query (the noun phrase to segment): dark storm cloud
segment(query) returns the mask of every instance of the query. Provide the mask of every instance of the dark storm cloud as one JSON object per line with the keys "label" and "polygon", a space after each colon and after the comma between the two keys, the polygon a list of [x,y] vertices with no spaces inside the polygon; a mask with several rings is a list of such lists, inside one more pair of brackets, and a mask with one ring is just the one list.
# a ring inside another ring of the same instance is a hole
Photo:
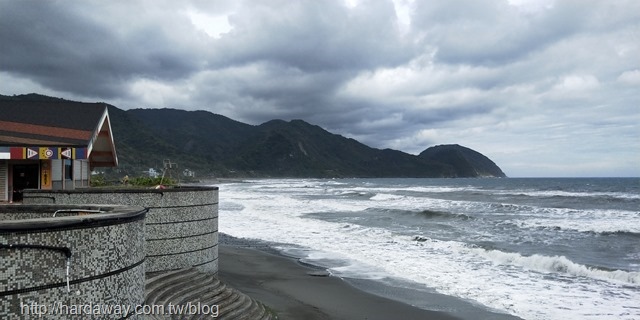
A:
{"label": "dark storm cloud", "polygon": [[347,9],[343,1],[311,1],[307,2],[283,1],[253,2],[251,8],[232,15],[229,20],[234,29],[216,42],[213,61],[219,65],[240,64],[264,61],[287,68],[291,67],[310,72],[347,69],[356,70],[386,66],[392,66],[405,63],[412,58],[416,50],[409,41],[399,37],[394,8],[390,2],[382,1],[372,1],[352,9]]}
{"label": "dark storm cloud", "polygon": [[[250,9],[235,13],[229,19],[234,29],[216,41],[212,48],[213,54],[211,65],[217,67],[255,65],[259,76],[250,78],[250,82],[237,89],[238,93],[273,108],[272,117],[307,119],[311,121],[322,118],[327,113],[331,114],[356,107],[345,102],[337,103],[333,97],[337,89],[362,70],[396,66],[408,62],[415,54],[418,48],[411,42],[400,36],[393,5],[389,2],[376,1],[351,9],[347,8],[342,1],[319,1],[307,2],[279,1],[253,3]],[[244,118],[254,122],[269,120],[257,117],[262,114],[250,108],[239,108],[238,113]],[[335,127],[331,121],[345,121],[341,119],[325,119],[324,126]]]}
{"label": "dark storm cloud", "polygon": [[186,76],[198,68],[198,59],[189,51],[176,47],[172,40],[155,27],[150,26],[118,33],[104,21],[123,23],[129,23],[126,18],[119,21],[117,16],[96,14],[93,18],[82,14],[82,6],[75,6],[53,1],[3,1],[0,13],[0,38],[5,43],[0,50],[0,68],[5,71],[13,72],[28,77],[44,86],[57,90],[81,95],[111,98],[122,94],[130,79],[140,76],[158,77],[172,79]]}

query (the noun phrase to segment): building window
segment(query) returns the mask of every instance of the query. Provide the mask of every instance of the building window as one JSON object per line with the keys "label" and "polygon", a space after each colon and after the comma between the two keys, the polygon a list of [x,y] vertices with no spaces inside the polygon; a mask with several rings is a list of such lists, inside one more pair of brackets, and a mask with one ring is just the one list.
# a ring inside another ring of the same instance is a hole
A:
{"label": "building window", "polygon": [[64,165],[65,179],[68,180],[72,180],[73,178],[73,171],[72,160],[70,159],[65,159],[64,161]]}

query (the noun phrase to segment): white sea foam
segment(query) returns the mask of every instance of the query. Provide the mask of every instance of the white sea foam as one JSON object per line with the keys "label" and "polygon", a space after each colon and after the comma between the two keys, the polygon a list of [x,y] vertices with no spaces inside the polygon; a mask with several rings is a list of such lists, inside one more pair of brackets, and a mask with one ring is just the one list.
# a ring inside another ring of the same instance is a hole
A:
{"label": "white sea foam", "polygon": [[521,213],[516,218],[506,219],[502,223],[515,225],[521,228],[558,228],[562,230],[569,230],[581,232],[594,232],[599,233],[622,232],[640,233],[640,224],[636,222],[640,216],[640,212],[607,209],[609,210],[589,209],[581,210],[565,208],[547,208],[532,206],[509,205],[515,207],[510,210]]}
{"label": "white sea foam", "polygon": [[[451,211],[473,211],[483,204],[412,197],[390,198],[384,201],[356,201],[352,199],[321,199],[311,201],[298,196],[309,193],[306,186],[315,181],[277,181],[269,181],[269,186],[263,181],[256,182],[257,186],[249,188],[246,184],[226,185],[220,189],[220,231],[239,237],[253,238],[283,243],[290,243],[307,249],[306,259],[322,261],[340,260],[330,272],[343,276],[371,278],[375,279],[383,276],[398,277],[420,283],[445,293],[476,301],[487,306],[529,319],[640,319],[640,289],[637,272],[620,272],[595,269],[576,263],[562,256],[557,257],[538,255],[531,256],[473,247],[458,241],[441,241],[431,238],[428,233],[419,234],[421,241],[416,241],[413,236],[396,234],[388,229],[367,227],[356,224],[324,221],[307,217],[303,213],[342,211],[358,212],[372,206],[414,210],[418,208],[447,208]],[[323,192],[321,183],[318,188],[312,188],[313,192]]]}
{"label": "white sea foam", "polygon": [[575,219],[530,218],[521,220],[510,219],[503,222],[505,224],[512,224],[517,226],[520,228],[559,228],[563,230],[582,232],[609,233],[621,232],[640,233],[640,225],[635,221],[638,219],[616,219],[612,218],[588,219],[579,220]]}
{"label": "white sea foam", "polygon": [[382,194],[377,194],[371,197],[370,200],[377,201],[382,201],[397,200],[401,200],[406,198],[407,197],[400,195],[388,194],[380,193]]}
{"label": "white sea foam", "polygon": [[557,273],[590,278],[618,283],[625,285],[638,285],[640,288],[640,272],[628,272],[620,270],[610,271],[591,268],[574,262],[563,256],[547,256],[536,254],[529,256],[523,256],[518,253],[505,252],[497,250],[487,250],[480,248],[475,248],[470,251],[481,256],[485,257],[498,264],[519,266],[528,269],[546,273]]}
{"label": "white sea foam", "polygon": [[556,190],[550,191],[528,190],[484,190],[484,192],[490,192],[495,194],[514,195],[522,195],[534,197],[579,197],[577,198],[586,197],[606,197],[622,199],[640,199],[640,195],[636,194],[629,193],[615,192],[573,192]]}
{"label": "white sea foam", "polygon": [[[466,191],[482,191],[482,189],[471,187],[460,187],[438,186],[410,186],[402,188],[403,191],[408,191],[426,193],[446,193]],[[378,188],[378,190],[397,191],[399,188]]]}

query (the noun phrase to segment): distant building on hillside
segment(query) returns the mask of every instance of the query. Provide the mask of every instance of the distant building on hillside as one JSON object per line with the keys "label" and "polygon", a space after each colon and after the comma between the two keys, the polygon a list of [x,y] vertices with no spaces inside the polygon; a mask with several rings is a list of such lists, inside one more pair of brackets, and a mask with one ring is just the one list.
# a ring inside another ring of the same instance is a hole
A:
{"label": "distant building on hillside", "polygon": [[183,172],[183,176],[188,177],[195,177],[195,172],[189,169],[184,169]]}
{"label": "distant building on hillside", "polygon": [[146,172],[150,178],[156,178],[160,176],[160,173],[156,170],[153,168],[149,168],[147,172]]}
{"label": "distant building on hillside", "polygon": [[92,171],[98,167],[116,167],[118,162],[107,106],[102,103],[84,103],[53,99],[28,100],[12,99],[0,99],[0,202],[21,201],[23,189],[43,189],[58,190],[89,186]]}

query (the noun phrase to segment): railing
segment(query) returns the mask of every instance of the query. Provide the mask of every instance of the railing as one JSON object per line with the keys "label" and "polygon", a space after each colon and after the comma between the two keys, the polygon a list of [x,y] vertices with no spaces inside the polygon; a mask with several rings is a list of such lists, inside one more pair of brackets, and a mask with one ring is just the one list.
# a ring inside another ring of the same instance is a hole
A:
{"label": "railing", "polygon": [[14,249],[33,249],[44,250],[57,251],[63,253],[66,257],[66,276],[67,292],[70,292],[70,263],[72,252],[70,248],[66,247],[47,246],[43,245],[27,244],[0,244],[0,249],[5,249],[9,250]]}

